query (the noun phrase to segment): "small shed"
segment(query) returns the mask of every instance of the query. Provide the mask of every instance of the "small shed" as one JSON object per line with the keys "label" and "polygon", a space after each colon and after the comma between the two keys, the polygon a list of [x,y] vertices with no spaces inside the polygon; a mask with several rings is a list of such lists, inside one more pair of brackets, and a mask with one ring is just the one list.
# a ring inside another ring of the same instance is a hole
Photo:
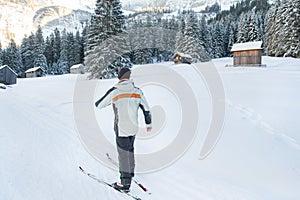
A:
{"label": "small shed", "polygon": [[73,65],[70,69],[70,73],[73,74],[84,74],[85,73],[84,66],[83,64],[76,64],[78,65]]}
{"label": "small shed", "polygon": [[236,66],[250,66],[252,65],[257,66],[261,65],[263,51],[262,46],[262,41],[258,41],[256,42],[252,42],[240,43],[234,44],[231,50],[232,53],[233,51],[233,65]]}
{"label": "small shed", "polygon": [[177,64],[183,64],[181,63],[187,64],[191,64],[192,60],[192,57],[190,55],[178,52],[174,54],[173,59],[174,63]]}
{"label": "small shed", "polygon": [[38,67],[33,67],[35,68],[31,68],[26,71],[25,70],[26,78],[42,77],[43,76],[43,72],[42,68]]}
{"label": "small shed", "polygon": [[5,65],[4,65],[0,67],[0,83],[2,83],[6,85],[16,84],[17,82],[17,75],[9,66]]}

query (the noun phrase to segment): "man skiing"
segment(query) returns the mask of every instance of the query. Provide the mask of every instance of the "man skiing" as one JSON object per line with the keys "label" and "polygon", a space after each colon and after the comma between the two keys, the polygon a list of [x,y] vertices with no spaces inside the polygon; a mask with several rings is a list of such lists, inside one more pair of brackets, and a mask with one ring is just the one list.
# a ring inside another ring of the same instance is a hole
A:
{"label": "man skiing", "polygon": [[143,112],[148,133],[152,130],[151,123],[151,116],[149,107],[147,102],[140,88],[135,87],[133,82],[130,80],[131,70],[128,68],[123,68],[119,71],[118,76],[119,82],[115,86],[108,90],[106,94],[102,98],[95,102],[95,106],[101,109],[111,104],[112,104],[115,116],[114,129],[116,136],[116,142],[118,154],[119,166],[120,177],[121,183],[113,183],[113,187],[118,190],[121,190],[125,192],[129,192],[131,181],[134,176],[135,161],[134,158],[134,146],[135,136],[137,133],[139,128],[138,125],[138,109],[141,108]]}

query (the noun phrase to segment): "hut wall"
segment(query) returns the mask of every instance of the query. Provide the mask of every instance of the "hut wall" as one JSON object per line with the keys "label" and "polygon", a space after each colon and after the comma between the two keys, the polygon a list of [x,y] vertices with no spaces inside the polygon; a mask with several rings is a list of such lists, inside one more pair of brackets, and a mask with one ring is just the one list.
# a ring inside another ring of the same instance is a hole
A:
{"label": "hut wall", "polygon": [[31,72],[26,73],[26,78],[29,78],[42,77],[43,73],[43,71],[39,69],[40,70],[38,70]]}
{"label": "hut wall", "polygon": [[40,69],[36,71],[36,77],[42,77],[43,73],[44,72]]}
{"label": "hut wall", "polygon": [[5,76],[4,69],[0,69],[0,83],[4,82],[5,80]]}
{"label": "hut wall", "polygon": [[33,78],[34,77],[34,73],[33,72],[29,72],[27,73],[26,74],[26,78]]}
{"label": "hut wall", "polygon": [[256,65],[261,64],[261,60],[262,52],[261,50],[248,50],[246,51],[240,51],[234,52],[234,65]]}
{"label": "hut wall", "polygon": [[5,84],[8,85],[12,84],[16,84],[17,80],[17,75],[7,67],[3,68],[0,71],[0,82]]}
{"label": "hut wall", "polygon": [[8,69],[6,69],[6,79],[7,83],[5,84],[9,85],[12,84],[16,84],[17,77],[13,72]]}

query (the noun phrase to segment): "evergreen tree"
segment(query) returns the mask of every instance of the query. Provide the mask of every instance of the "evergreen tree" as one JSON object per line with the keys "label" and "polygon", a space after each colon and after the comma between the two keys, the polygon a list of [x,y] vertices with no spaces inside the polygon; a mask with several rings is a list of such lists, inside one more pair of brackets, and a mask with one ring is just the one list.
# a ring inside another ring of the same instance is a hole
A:
{"label": "evergreen tree", "polygon": [[74,49],[74,56],[75,56],[74,60],[75,64],[83,63],[84,52],[83,51],[83,40],[81,36],[80,35],[79,31],[77,31],[75,36]]}
{"label": "evergreen tree", "polygon": [[48,67],[46,73],[49,74],[54,74],[52,70],[52,68],[54,57],[53,45],[54,41],[54,35],[52,32],[50,36],[47,36],[45,43],[45,51],[44,55],[45,55],[47,61],[47,65]]}
{"label": "evergreen tree", "polygon": [[48,70],[46,56],[45,58],[44,54],[40,53],[41,54],[37,54],[34,60],[33,67],[39,67],[45,72],[49,71]]}
{"label": "evergreen tree", "polygon": [[[25,37],[22,41],[21,46],[21,54],[24,72],[29,69],[34,67],[34,60],[36,56],[35,51],[36,53],[35,46],[35,38],[33,34],[32,33],[29,37]],[[24,75],[26,74],[22,74],[22,76]]]}
{"label": "evergreen tree", "polygon": [[248,41],[252,42],[253,41],[257,41],[258,39],[258,23],[257,19],[256,15],[257,16],[255,12],[252,12],[249,19],[248,36]]}
{"label": "evergreen tree", "polygon": [[300,0],[296,0],[292,1],[293,10],[290,14],[289,23],[291,28],[291,32],[288,32],[291,34],[290,39],[288,42],[288,43],[290,47],[290,56],[297,58],[300,58],[300,19],[299,21],[300,15]]}
{"label": "evergreen tree", "polygon": [[45,44],[43,34],[42,29],[39,25],[37,31],[35,34],[36,46],[38,48],[38,52],[39,51],[43,53],[45,49]]}
{"label": "evergreen tree", "polygon": [[[153,38],[154,28],[152,21],[152,19],[153,15],[149,14],[148,13],[145,24],[142,25],[142,27],[144,31],[139,32],[142,33],[144,38],[144,41],[141,40],[141,42],[146,46],[143,46],[143,51],[145,55],[146,59],[145,59],[147,63],[153,63],[153,59],[152,58],[154,50],[153,45],[155,45],[156,44],[152,42],[156,40]],[[161,28],[159,27],[155,27],[157,30]],[[160,35],[159,38],[162,38],[162,35]]]}
{"label": "evergreen tree", "polygon": [[107,0],[97,0],[96,3],[94,12],[91,17],[90,23],[87,30],[86,40],[85,49],[85,56],[89,55],[93,50],[95,47],[99,46],[99,44],[108,38],[108,34],[109,30],[108,31],[110,12],[110,6]]}
{"label": "evergreen tree", "polygon": [[20,50],[16,45],[15,41],[11,39],[8,47],[4,53],[5,54],[4,57],[3,64],[6,65],[7,65],[12,69],[19,75],[17,76],[23,77],[24,75],[22,61]]}
{"label": "evergreen tree", "polygon": [[182,49],[183,53],[186,53],[192,56],[192,62],[205,62],[210,60],[209,56],[205,49],[204,48],[202,43],[199,39],[200,32],[198,20],[194,12],[190,12],[187,18],[187,20],[186,24],[187,24],[183,39],[182,46],[183,44]]}
{"label": "evergreen tree", "polygon": [[271,7],[267,13],[266,20],[266,36],[265,43],[267,54],[267,55],[272,56],[276,55],[275,54],[274,48],[274,44],[272,42],[276,36],[274,31],[275,27],[275,23],[276,17],[278,10],[279,4],[280,4],[279,0],[277,0],[275,5]]}
{"label": "evergreen tree", "polygon": [[128,34],[127,39],[130,50],[129,55],[130,60],[133,62],[134,62],[134,43],[136,35],[136,31],[135,31],[136,29],[135,24],[137,24],[136,20],[135,19],[133,20],[132,21],[128,23]]}
{"label": "evergreen tree", "polygon": [[87,42],[88,44],[88,25],[86,25],[83,29],[81,34],[82,34],[81,40],[82,48],[82,63],[86,62],[85,61],[85,55],[88,49],[87,44],[88,46]]}
{"label": "evergreen tree", "polygon": [[37,31],[34,37],[33,49],[34,55],[34,60],[33,67],[39,67],[45,72],[47,72],[48,66],[47,67],[47,62],[46,58],[44,54],[45,49],[45,45],[42,30],[40,26],[39,26]]}
{"label": "evergreen tree", "polygon": [[69,72],[69,66],[70,68],[69,59],[69,45],[67,37],[66,29],[64,29],[62,33],[61,42],[61,47],[60,56],[58,60],[57,64],[59,68],[57,73],[60,74],[64,74]]}
{"label": "evergreen tree", "polygon": [[300,17],[299,0],[295,1],[290,0],[286,0],[282,2],[281,10],[282,9],[283,10],[283,14],[280,19],[281,22],[282,20],[283,26],[280,30],[279,34],[280,40],[281,38],[280,43],[276,52],[276,56],[288,56],[299,57],[300,30],[299,17]]}
{"label": "evergreen tree", "polygon": [[120,67],[131,67],[131,63],[128,55],[129,49],[128,44],[126,40],[127,36],[125,29],[125,19],[121,8],[121,4],[119,0],[97,0],[96,4],[95,13],[91,19],[91,23],[89,27],[89,32],[87,38],[87,42],[85,52],[85,64],[88,68],[88,70],[91,74],[90,78],[110,78],[116,76],[116,75]]}
{"label": "evergreen tree", "polygon": [[263,41],[263,44],[265,44],[265,37],[264,37],[266,33],[266,26],[265,21],[266,23],[265,17],[266,19],[266,13],[263,13],[267,11],[264,11],[260,10],[256,12],[257,20],[258,25],[257,23],[258,30],[257,41]]}
{"label": "evergreen tree", "polygon": [[165,28],[163,24],[165,22],[161,19],[163,18],[159,15],[158,14],[154,15],[153,30],[153,36],[154,38],[152,40],[155,47],[155,53],[158,61],[160,62],[164,61],[165,48],[167,48],[166,46],[166,42],[164,41],[165,37],[167,37]]}
{"label": "evergreen tree", "polygon": [[123,14],[122,8],[120,0],[115,0],[111,2],[111,26],[113,42],[113,48],[115,53],[114,55],[115,59],[112,60],[112,64],[108,67],[111,69],[111,73],[112,77],[116,77],[118,72],[121,68],[127,67],[131,67],[132,65],[129,55],[130,50],[129,48],[129,44],[127,41],[128,34],[125,29],[126,29],[125,24],[125,17]]}
{"label": "evergreen tree", "polygon": [[77,48],[76,50],[76,46],[75,42],[76,43],[73,33],[67,33],[67,40],[68,44],[67,47],[68,50],[67,54],[69,66],[70,67],[76,64],[79,64],[75,61],[76,59],[76,54]]}
{"label": "evergreen tree", "polygon": [[223,37],[222,39],[223,43],[222,41],[223,46],[222,44],[223,50],[223,56],[227,57],[227,55],[228,57],[230,53],[229,44],[230,30],[230,26],[227,24],[226,24],[223,31]]}
{"label": "evergreen tree", "polygon": [[233,45],[236,41],[235,40],[235,30],[234,25],[230,24],[229,27],[229,33],[228,42],[228,46],[227,50],[229,56],[230,53]]}
{"label": "evergreen tree", "polygon": [[255,11],[257,12],[260,11],[265,12],[269,9],[270,5],[269,6],[268,0],[253,0],[252,3],[253,7],[255,7]]}
{"label": "evergreen tree", "polygon": [[299,57],[299,40],[300,34],[299,27],[299,0],[295,1],[289,0],[285,0],[281,1],[277,0],[274,6],[272,6],[267,16],[266,40],[267,42],[267,51],[268,55],[273,56],[288,56]]}
{"label": "evergreen tree", "polygon": [[223,57],[224,53],[224,46],[223,37],[222,37],[223,35],[221,25],[218,23],[217,22],[214,28],[213,41],[214,54],[214,58],[219,58]]}
{"label": "evergreen tree", "polygon": [[179,26],[178,22],[174,16],[173,16],[170,22],[170,25],[169,26],[171,30],[170,34],[172,34],[169,37],[169,47],[168,49],[173,52],[171,53],[173,54],[175,53],[176,37],[178,30]]}
{"label": "evergreen tree", "polygon": [[120,0],[111,0],[111,6],[110,4],[111,14],[110,18],[111,20],[111,24],[109,25],[111,30],[111,33],[114,35],[123,34],[125,31],[125,17],[122,10],[122,6]]}
{"label": "evergreen tree", "polygon": [[153,13],[152,16],[152,27],[150,35],[152,36],[151,41],[151,45],[153,48],[153,57],[157,59],[155,60],[158,62],[162,62],[163,60],[163,55],[165,48],[163,45],[163,38],[166,37],[167,37],[164,30],[165,30],[163,26],[162,28],[162,20],[160,15]]}
{"label": "evergreen tree", "polygon": [[280,48],[281,42],[281,30],[284,26],[284,23],[282,19],[282,16],[285,11],[285,9],[283,9],[283,5],[285,5],[284,0],[282,2],[278,1],[278,6],[277,10],[275,14],[275,18],[274,25],[272,30],[274,35],[270,43],[272,45],[271,47],[274,51],[274,56],[283,56],[283,52],[279,52],[278,49]]}
{"label": "evergreen tree", "polygon": [[186,23],[183,15],[182,15],[180,20],[179,31],[176,36],[176,52],[183,52],[184,50],[184,43],[183,45],[184,38],[186,31]]}
{"label": "evergreen tree", "polygon": [[162,20],[162,26],[160,28],[162,33],[160,37],[162,40],[162,49],[161,54],[163,58],[164,61],[168,61],[171,56],[170,54],[170,50],[171,46],[170,45],[171,41],[170,40],[172,36],[171,33],[171,28],[167,19],[163,19],[165,20]]}
{"label": "evergreen tree", "polygon": [[206,15],[204,15],[201,17],[200,24],[200,29],[199,38],[200,42],[206,50],[207,52],[211,52],[211,47],[209,43],[209,37],[207,24],[206,19]]}
{"label": "evergreen tree", "polygon": [[209,47],[207,48],[206,49],[206,50],[210,58],[213,58],[214,57],[213,40],[213,28],[210,24],[210,26],[207,26],[207,43],[206,41],[207,45],[205,45]]}
{"label": "evergreen tree", "polygon": [[134,57],[133,63],[136,64],[144,64],[151,63],[152,61],[152,55],[150,51],[146,48],[145,48],[147,44],[145,43],[147,42],[146,39],[149,34],[147,33],[146,32],[141,20],[140,19],[137,23],[136,27],[136,35],[134,39],[133,46],[134,46],[133,59]]}
{"label": "evergreen tree", "polygon": [[61,35],[60,31],[56,28],[54,31],[54,38],[52,42],[51,40],[51,44],[53,41],[53,59],[52,66],[53,64],[54,63],[58,63],[59,57],[60,59],[61,45]]}
{"label": "evergreen tree", "polygon": [[242,14],[240,18],[239,25],[238,25],[237,42],[240,43],[248,42],[249,40],[248,36],[249,28],[248,14]]}
{"label": "evergreen tree", "polygon": [[170,19],[172,20],[166,20],[165,23],[166,25],[162,27],[163,33],[162,40],[165,41],[163,47],[164,51],[162,55],[163,55],[164,61],[171,61],[173,56],[175,52],[176,38],[177,31],[178,29],[178,25],[174,16]]}

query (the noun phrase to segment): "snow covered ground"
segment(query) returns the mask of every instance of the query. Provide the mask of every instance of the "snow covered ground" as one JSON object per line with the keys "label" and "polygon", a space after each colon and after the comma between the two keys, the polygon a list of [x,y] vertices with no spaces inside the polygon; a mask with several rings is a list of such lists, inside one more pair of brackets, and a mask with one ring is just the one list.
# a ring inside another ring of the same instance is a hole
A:
{"label": "snow covered ground", "polygon": [[[199,159],[201,146],[210,123],[211,113],[211,99],[204,83],[190,65],[174,65],[170,63],[163,64],[164,67],[174,70],[182,75],[194,92],[198,103],[199,123],[196,137],[183,156],[166,167],[148,173],[138,174],[136,178],[153,192],[150,196],[142,192],[134,183],[131,191],[143,199],[235,200],[295,200],[300,198],[300,128],[299,124],[300,114],[300,59],[263,57],[263,64],[267,64],[267,68],[233,68],[224,66],[232,63],[232,58],[226,58],[213,60],[223,82],[226,99],[226,113],[222,135],[210,155],[204,159]],[[97,161],[87,150],[76,127],[74,116],[73,99],[77,75],[63,75],[31,79],[19,79],[17,85],[8,86],[6,90],[0,89],[0,195],[0,200],[78,200],[127,199],[129,198],[84,176],[78,169],[79,164],[90,172],[111,182],[118,180],[118,173]],[[173,94],[157,86],[141,86],[151,106],[158,105],[162,106],[166,119],[164,126],[156,136],[136,140],[136,152],[144,155],[166,147],[176,136],[181,114],[180,107]],[[112,129],[112,114],[111,109],[96,110],[97,120],[107,139],[114,145],[114,137]],[[95,96],[99,97],[117,81],[115,80],[99,81]],[[136,66],[135,70],[151,67],[152,65]]]}

